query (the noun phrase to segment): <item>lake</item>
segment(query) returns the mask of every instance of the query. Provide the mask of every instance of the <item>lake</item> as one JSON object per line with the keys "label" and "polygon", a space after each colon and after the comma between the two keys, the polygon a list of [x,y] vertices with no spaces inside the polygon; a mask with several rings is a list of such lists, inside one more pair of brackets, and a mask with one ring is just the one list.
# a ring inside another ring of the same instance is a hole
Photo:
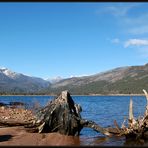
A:
{"label": "lake", "polygon": [[[116,120],[120,127],[122,125],[124,118],[128,119],[128,111],[130,99],[131,97],[133,100],[133,108],[134,116],[137,117],[140,115],[142,116],[144,113],[146,104],[146,100],[145,96],[72,96],[73,99],[75,103],[80,104],[82,108],[81,116],[86,119],[88,119],[94,121],[98,124],[103,127],[114,126],[114,120]],[[107,138],[103,135],[94,131],[91,129],[87,128],[83,128],[80,134],[80,141],[81,145],[93,145],[114,146],[120,146],[124,145],[125,139],[124,141],[124,137],[116,138],[115,137],[111,138]],[[7,104],[10,102],[16,102],[16,101],[25,103],[26,104],[26,108],[33,108],[34,104],[38,104],[39,103],[41,107],[45,106],[48,102],[54,98],[56,97],[54,96],[0,96],[0,102],[6,103]]]}

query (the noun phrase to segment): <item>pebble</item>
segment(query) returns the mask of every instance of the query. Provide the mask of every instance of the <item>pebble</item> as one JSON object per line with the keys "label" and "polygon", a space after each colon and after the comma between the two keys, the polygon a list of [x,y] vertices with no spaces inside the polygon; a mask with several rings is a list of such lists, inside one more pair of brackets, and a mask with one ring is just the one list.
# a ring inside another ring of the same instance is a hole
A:
{"label": "pebble", "polygon": [[35,119],[35,118],[30,110],[22,109],[18,108],[20,109],[14,108],[10,108],[0,107],[0,119],[2,120],[6,120],[11,119],[15,121],[19,121],[21,122],[25,121],[23,122],[27,121],[25,122],[29,121],[30,123],[30,121]]}
{"label": "pebble", "polygon": [[1,110],[4,110],[6,108],[3,106],[2,105]]}
{"label": "pebble", "polygon": [[4,117],[5,120],[9,119],[11,117]]}

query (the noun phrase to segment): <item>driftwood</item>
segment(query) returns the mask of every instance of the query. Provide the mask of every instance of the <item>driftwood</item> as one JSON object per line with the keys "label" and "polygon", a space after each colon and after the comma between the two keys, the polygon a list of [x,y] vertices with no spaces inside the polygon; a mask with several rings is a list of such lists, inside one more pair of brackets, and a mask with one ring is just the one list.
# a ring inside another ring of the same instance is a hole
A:
{"label": "driftwood", "polygon": [[116,121],[114,121],[115,127],[115,128],[112,127],[104,128],[97,124],[93,121],[84,119],[82,118],[80,112],[81,114],[82,109],[80,105],[75,103],[70,95],[70,93],[66,91],[62,91],[60,95],[56,98],[49,102],[49,104],[41,109],[39,109],[36,113],[35,119],[33,121],[23,122],[6,120],[8,121],[1,121],[0,119],[0,125],[5,126],[23,126],[25,127],[27,131],[32,132],[47,133],[54,132],[58,132],[65,135],[69,135],[78,136],[83,128],[88,127],[88,128],[92,128],[94,131],[99,132],[105,135],[106,136],[111,136],[115,135],[118,136],[120,135],[122,130],[118,125]]}
{"label": "driftwood", "polygon": [[19,122],[13,121],[8,120],[10,121],[8,121],[0,120],[0,126],[9,126],[7,127],[16,126],[26,126],[32,124],[29,122],[21,122],[17,121]]}
{"label": "driftwood", "polygon": [[[65,135],[71,135],[75,136],[79,135],[82,128],[87,127],[91,128],[98,132],[100,132],[105,135],[107,136],[111,136],[113,130],[104,128],[95,123],[95,122],[84,119],[83,120],[80,114],[80,113],[82,110],[81,106],[79,104],[75,104],[72,98],[69,93],[70,92],[64,91],[57,97],[57,98],[53,100],[45,107],[37,112],[36,117],[37,115],[37,119],[32,126],[29,126],[32,128],[38,127],[35,129],[39,129],[35,131],[37,131],[40,133],[58,132]],[[26,126],[27,127],[28,129],[28,126]]]}
{"label": "driftwood", "polygon": [[80,114],[82,110],[81,106],[80,105],[75,103],[70,95],[70,93],[66,91],[62,91],[60,95],[58,97],[51,101],[43,108],[37,111],[35,118],[33,120],[25,122],[20,121],[2,120],[0,120],[0,126],[24,126],[28,131],[32,132],[47,133],[54,132],[58,132],[65,135],[71,135],[75,136],[79,135],[82,129],[82,128],[86,127],[91,128],[97,132],[99,132],[107,136],[110,136],[119,134],[119,127],[116,122],[116,128],[108,127],[110,128],[104,128],[100,126],[93,121],[87,120],[82,118]]}
{"label": "driftwood", "polygon": [[60,95],[56,98],[49,102],[49,104],[36,112],[36,118],[31,122],[23,123],[17,123],[5,121],[0,121],[0,125],[13,126],[17,125],[18,126],[24,126],[28,131],[35,132],[43,133],[58,132],[65,135],[69,135],[78,136],[83,128],[87,127],[92,129],[105,135],[106,136],[125,136],[126,138],[126,142],[131,139],[134,140],[135,143],[139,141],[143,143],[148,140],[148,94],[145,89],[143,91],[146,97],[147,101],[146,109],[143,117],[139,117],[136,120],[133,114],[133,103],[132,98],[130,99],[129,110],[128,127],[124,126],[125,120],[124,120],[122,125],[120,128],[115,119],[114,123],[115,127],[115,128],[112,127],[104,128],[97,124],[93,121],[87,120],[82,118],[80,112],[81,114],[82,109],[80,105],[75,103],[70,95],[71,94],[67,91],[62,91]]}
{"label": "driftwood", "polygon": [[[145,112],[143,117],[139,117],[136,119],[134,118],[132,108],[133,110],[133,106],[132,99],[130,100],[129,111],[129,120],[128,120],[129,122],[128,127],[123,126],[121,129],[121,135],[124,135],[126,138],[126,143],[127,143],[132,140],[132,144],[140,144],[140,145],[143,144],[148,141],[148,93],[143,88],[143,91],[146,97],[147,103]],[[133,142],[134,140],[134,143]]]}

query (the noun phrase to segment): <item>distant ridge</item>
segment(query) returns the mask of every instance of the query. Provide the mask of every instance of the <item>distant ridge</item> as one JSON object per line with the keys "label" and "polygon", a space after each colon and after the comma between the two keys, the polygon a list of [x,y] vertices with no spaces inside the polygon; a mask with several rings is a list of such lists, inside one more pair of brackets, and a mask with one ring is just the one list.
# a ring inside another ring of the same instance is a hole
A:
{"label": "distant ridge", "polygon": [[0,68],[0,93],[3,94],[53,94],[57,94],[64,90],[68,90],[72,95],[80,95],[101,94],[140,94],[142,93],[142,89],[148,89],[148,64],[143,65],[139,66],[134,66],[120,67],[110,70],[89,76],[75,77],[64,79],[60,78],[62,77],[57,77],[53,79],[44,80],[40,78],[27,76],[23,74],[14,72],[6,68]]}
{"label": "distant ridge", "polygon": [[24,94],[33,93],[40,90],[44,88],[47,88],[50,84],[50,83],[40,78],[27,76],[23,74],[14,72],[6,68],[0,68],[0,93],[3,94]]}
{"label": "distant ridge", "polygon": [[104,72],[93,75],[81,77],[76,77],[72,78],[64,79],[56,83],[55,83],[49,87],[47,88],[45,92],[52,92],[57,93],[61,91],[66,89],[73,94],[79,94],[81,95],[86,94],[86,95],[93,94],[137,94],[142,93],[142,90],[143,88],[148,89],[148,64],[144,64],[146,65],[138,66],[133,66],[121,67],[117,68]]}

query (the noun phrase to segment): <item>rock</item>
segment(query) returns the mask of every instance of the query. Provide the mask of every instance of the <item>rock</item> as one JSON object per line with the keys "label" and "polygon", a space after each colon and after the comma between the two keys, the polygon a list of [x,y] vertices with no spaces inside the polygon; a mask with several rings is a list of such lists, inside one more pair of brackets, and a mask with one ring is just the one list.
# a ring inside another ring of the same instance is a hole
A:
{"label": "rock", "polygon": [[9,119],[11,117],[4,117],[5,120]]}
{"label": "rock", "polygon": [[12,106],[23,106],[26,105],[22,102],[10,102],[9,105]]}
{"label": "rock", "polygon": [[1,110],[4,111],[5,107],[3,106],[2,105]]}

